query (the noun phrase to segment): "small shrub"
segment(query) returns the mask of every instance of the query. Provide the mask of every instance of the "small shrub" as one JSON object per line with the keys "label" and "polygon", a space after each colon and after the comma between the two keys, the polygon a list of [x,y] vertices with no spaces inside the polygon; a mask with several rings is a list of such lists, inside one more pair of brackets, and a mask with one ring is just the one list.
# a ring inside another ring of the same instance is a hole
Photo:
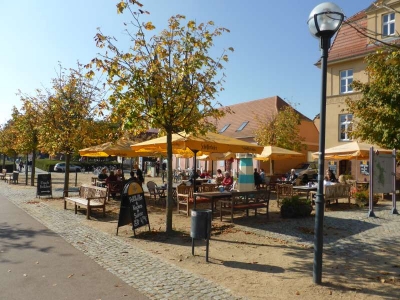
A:
{"label": "small shrub", "polygon": [[291,196],[293,197],[285,198],[282,200],[281,209],[281,214],[282,218],[306,217],[311,215],[312,210],[311,200],[303,199],[299,198],[299,196]]}
{"label": "small shrub", "polygon": [[[354,200],[355,198],[356,203],[359,207],[363,207],[368,205],[369,203],[369,190],[361,190],[363,191],[358,191],[353,194]],[[374,195],[373,199],[373,203],[375,204],[378,202],[379,198],[379,196],[378,195]]]}

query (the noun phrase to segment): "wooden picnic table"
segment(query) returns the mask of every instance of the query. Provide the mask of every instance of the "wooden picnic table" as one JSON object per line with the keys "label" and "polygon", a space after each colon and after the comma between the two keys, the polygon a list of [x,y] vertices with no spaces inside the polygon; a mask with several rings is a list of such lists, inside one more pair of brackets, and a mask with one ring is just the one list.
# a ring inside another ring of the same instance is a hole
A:
{"label": "wooden picnic table", "polygon": [[307,199],[311,198],[310,197],[310,192],[313,191],[317,191],[317,185],[307,186],[309,185],[303,185],[301,186],[293,186],[293,190],[304,192],[308,193],[307,194]]}
{"label": "wooden picnic table", "polygon": [[197,208],[196,207],[196,198],[208,199],[210,201],[211,205],[212,215],[214,212],[215,202],[220,199],[230,199],[232,195],[232,193],[228,191],[222,191],[224,192],[217,191],[215,192],[208,192],[194,193],[194,205],[193,209]]}

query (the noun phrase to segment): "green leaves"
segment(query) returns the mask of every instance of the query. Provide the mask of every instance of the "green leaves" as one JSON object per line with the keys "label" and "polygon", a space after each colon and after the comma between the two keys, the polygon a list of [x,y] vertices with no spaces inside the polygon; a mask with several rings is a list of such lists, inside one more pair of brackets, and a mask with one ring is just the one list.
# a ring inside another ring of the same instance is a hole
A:
{"label": "green leaves", "polygon": [[382,49],[368,56],[366,59],[367,66],[366,71],[369,77],[369,82],[365,83],[358,81],[353,81],[353,90],[361,93],[361,97],[352,96],[345,100],[348,107],[348,111],[354,114],[355,120],[355,125],[350,135],[354,138],[359,138],[365,141],[376,144],[382,147],[390,149],[394,148],[398,149],[400,145],[400,133],[397,129],[400,125],[400,50],[386,49]]}
{"label": "green leaves", "polygon": [[300,116],[294,109],[293,107],[288,105],[283,107],[271,120],[266,120],[256,117],[259,123],[258,129],[255,132],[255,139],[259,145],[269,145],[276,146],[291,150],[298,151],[303,148],[302,143],[305,139],[299,135],[300,130],[299,127],[301,121]]}

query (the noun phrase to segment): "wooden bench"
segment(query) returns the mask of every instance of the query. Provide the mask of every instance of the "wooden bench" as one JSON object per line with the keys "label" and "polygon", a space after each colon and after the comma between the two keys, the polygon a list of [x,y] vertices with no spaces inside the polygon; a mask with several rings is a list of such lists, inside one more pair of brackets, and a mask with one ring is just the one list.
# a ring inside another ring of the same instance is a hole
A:
{"label": "wooden bench", "polygon": [[68,208],[67,207],[67,202],[73,203],[74,205],[75,214],[77,214],[77,209],[82,206],[86,208],[86,213],[87,219],[90,219],[91,208],[98,208],[103,209],[103,217],[105,217],[105,209],[106,201],[108,196],[108,192],[107,188],[97,187],[89,185],[82,185],[79,189],[79,195],[72,197],[64,197],[64,209]]}
{"label": "wooden bench", "polygon": [[18,184],[19,172],[17,171],[13,171],[13,173],[11,173],[5,174],[9,176],[7,177],[9,178],[5,177],[5,181],[9,183],[9,184],[13,183],[14,184]]}
{"label": "wooden bench", "polygon": [[[325,203],[329,205],[334,199],[338,204],[338,199],[342,198],[346,198],[348,199],[348,203],[350,204],[351,192],[351,184],[338,183],[336,184],[324,186],[324,199]],[[312,198],[314,198],[312,197],[318,193],[314,191],[313,191],[311,192],[310,193]]]}
{"label": "wooden bench", "polygon": [[1,180],[5,180],[6,178],[7,173],[7,169],[2,169],[2,172],[0,174],[0,178]]}
{"label": "wooden bench", "polygon": [[220,219],[222,222],[222,216],[224,211],[229,212],[231,217],[231,221],[233,224],[233,216],[235,211],[246,211],[246,216],[249,216],[249,210],[254,209],[256,217],[257,213],[257,209],[266,208],[266,213],[267,219],[269,216],[269,206],[270,194],[271,192],[269,187],[255,191],[237,192],[232,192],[231,199],[227,200],[220,200]]}

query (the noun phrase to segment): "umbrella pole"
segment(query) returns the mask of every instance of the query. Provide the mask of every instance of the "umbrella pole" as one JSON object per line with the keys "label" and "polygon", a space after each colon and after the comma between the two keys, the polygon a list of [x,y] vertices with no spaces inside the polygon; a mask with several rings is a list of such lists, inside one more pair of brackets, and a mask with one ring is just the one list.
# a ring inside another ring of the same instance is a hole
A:
{"label": "umbrella pole", "polygon": [[[192,150],[191,148],[191,150],[194,154],[194,162],[193,173],[194,171],[193,178],[193,193],[197,192],[196,191],[196,176],[197,172],[196,161],[196,155],[198,151],[199,150]],[[195,211],[196,207],[196,198],[194,195],[193,204],[193,208]],[[189,201],[188,204],[189,206]]]}

